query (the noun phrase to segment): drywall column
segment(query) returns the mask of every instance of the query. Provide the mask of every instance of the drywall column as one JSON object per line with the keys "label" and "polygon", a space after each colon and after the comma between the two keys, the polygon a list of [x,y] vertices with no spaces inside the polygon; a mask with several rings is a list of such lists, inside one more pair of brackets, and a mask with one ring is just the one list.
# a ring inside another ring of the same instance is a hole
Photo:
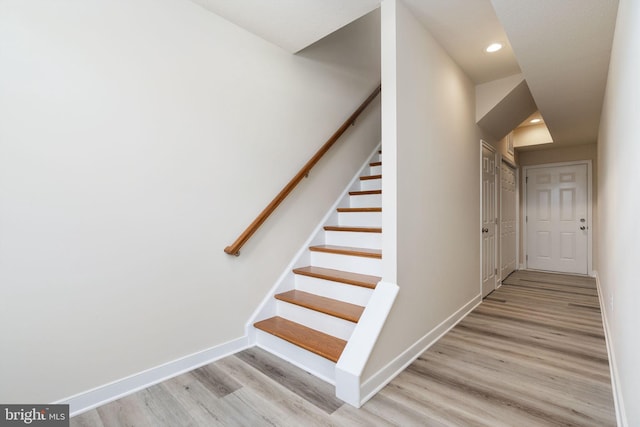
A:
{"label": "drywall column", "polygon": [[[385,0],[382,7],[383,145],[384,160],[383,215],[395,215],[395,247],[397,251],[396,267],[385,268],[384,273],[395,271],[400,291],[363,375],[363,396],[367,397],[416,357],[438,336],[479,301],[479,278],[480,259],[478,239],[479,210],[479,133],[475,123],[475,87],[425,28],[417,20],[401,0]],[[383,260],[389,255],[385,245]],[[391,226],[384,220],[383,227]]]}
{"label": "drywall column", "polygon": [[387,118],[382,124],[382,149],[383,153],[382,170],[383,179],[382,184],[383,214],[382,219],[383,263],[382,280],[378,284],[336,367],[336,393],[339,398],[352,405],[358,407],[371,396],[371,388],[363,387],[362,380],[363,372],[392,306],[398,293],[397,278],[397,148],[396,140],[397,128],[396,86],[397,82],[395,67],[396,50],[395,37],[396,26],[395,3],[391,1],[384,1],[381,6],[381,29],[383,73],[381,78],[382,84],[382,115]]}

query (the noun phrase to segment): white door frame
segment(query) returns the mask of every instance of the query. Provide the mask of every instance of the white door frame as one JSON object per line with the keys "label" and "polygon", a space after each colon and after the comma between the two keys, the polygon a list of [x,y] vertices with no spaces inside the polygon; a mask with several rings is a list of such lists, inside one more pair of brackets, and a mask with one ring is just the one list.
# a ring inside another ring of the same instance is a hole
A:
{"label": "white door frame", "polygon": [[[523,187],[523,195],[524,199],[523,208],[523,215],[521,219],[523,233],[523,247],[526,255],[527,243],[527,229],[525,219],[528,215],[527,210],[527,181],[526,183],[527,172],[531,169],[551,167],[556,167],[582,165],[587,165],[587,213],[588,217],[587,224],[587,267],[588,275],[594,277],[595,275],[592,264],[592,246],[593,224],[593,214],[592,191],[593,184],[592,165],[592,160],[583,160],[579,161],[561,162],[527,166],[523,167],[523,177],[525,177],[525,184]],[[524,263],[525,268],[528,268],[528,262],[525,256]]]}
{"label": "white door frame", "polygon": [[[479,192],[480,196],[479,207],[479,219],[478,230],[481,230],[483,226],[482,218],[483,208],[483,200],[482,196],[483,192],[483,172],[482,168],[483,156],[483,148],[486,148],[494,154],[494,159],[497,166],[497,158],[498,158],[496,149],[481,138],[479,146]],[[479,241],[480,257],[479,280],[480,294],[482,298],[483,290],[482,286],[483,282],[483,247],[482,234],[480,233]],[[497,237],[494,246],[494,258],[497,264],[498,248]],[[494,201],[496,205],[494,207],[494,211],[498,216],[497,208],[497,188],[494,188],[496,194]],[[496,173],[496,178],[494,183],[494,187],[498,184],[498,179],[499,174]],[[498,287],[497,273],[495,279],[496,281],[494,289]],[[498,227],[496,227],[497,232]]]}
{"label": "white door frame", "polygon": [[[515,228],[516,239],[515,248],[516,270],[520,269],[521,266],[519,254],[520,244],[520,220],[519,222],[520,214],[520,178],[519,180],[520,172],[520,168],[515,163],[515,162],[499,153],[499,162],[501,166],[503,161],[505,163],[514,169],[515,173],[515,190],[516,210],[515,215],[516,219]],[[503,199],[499,194],[500,205],[498,211],[497,211],[500,223],[503,221],[501,216]],[[500,272],[500,277],[498,287],[502,285],[502,280],[506,279],[502,277],[501,268],[499,268]],[[500,245],[499,252],[500,259],[502,259],[502,247],[501,240],[498,244]],[[499,170],[499,174],[500,184],[502,181],[502,167]],[[500,186],[500,194],[501,192],[501,184]]]}

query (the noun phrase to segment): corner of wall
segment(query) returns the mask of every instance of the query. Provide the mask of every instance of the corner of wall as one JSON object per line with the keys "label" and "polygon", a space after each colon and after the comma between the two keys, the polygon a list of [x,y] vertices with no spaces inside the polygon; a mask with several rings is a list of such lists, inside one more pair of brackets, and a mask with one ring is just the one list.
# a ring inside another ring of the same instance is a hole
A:
{"label": "corner of wall", "polygon": [[418,340],[393,360],[379,370],[361,384],[360,389],[360,404],[358,407],[366,402],[391,381],[441,338],[462,320],[482,302],[481,294],[478,294],[450,316]]}
{"label": "corner of wall", "polygon": [[597,270],[593,270],[593,276],[595,277],[599,302],[601,309],[601,314],[609,363],[610,372],[615,409],[617,425],[622,427],[626,427],[628,424],[626,420],[621,384],[618,372],[617,361],[614,351],[614,347],[612,341],[612,335],[608,319],[608,308],[607,308],[599,275]]}
{"label": "corner of wall", "polygon": [[210,363],[243,350],[249,347],[247,337],[243,336],[225,343],[166,363],[90,390],[53,402],[55,404],[68,404],[70,408],[70,416],[72,417],[121,398],[189,371],[193,370]]}
{"label": "corner of wall", "polygon": [[477,85],[475,88],[476,102],[476,122],[478,122],[494,107],[524,80],[524,76],[521,72],[511,76]]}

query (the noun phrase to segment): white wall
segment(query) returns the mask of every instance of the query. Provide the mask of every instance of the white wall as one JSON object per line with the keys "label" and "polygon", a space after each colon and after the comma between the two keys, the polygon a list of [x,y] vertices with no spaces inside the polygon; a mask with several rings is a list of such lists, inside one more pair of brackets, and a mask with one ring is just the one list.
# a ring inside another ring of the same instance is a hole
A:
{"label": "white wall", "polygon": [[640,227],[637,219],[640,208],[640,147],[637,130],[640,93],[638,78],[640,74],[640,3],[633,0],[620,0],[598,143],[599,174],[598,178],[599,198],[598,209],[599,217],[598,274],[603,293],[604,311],[612,357],[619,404],[623,399],[626,419],[621,425],[635,426],[640,424],[640,371],[637,364],[640,359],[640,340],[638,335],[640,290],[638,279],[638,256],[640,252]]}
{"label": "white wall", "polygon": [[380,139],[379,107],[374,106],[342,142],[243,249],[239,259],[222,252],[379,82],[379,15],[374,13],[294,56],[223,20],[191,2],[182,0],[98,0],[82,1],[8,0],[0,2],[0,363],[0,402],[51,402],[243,336],[247,319],[290,259]]}
{"label": "white wall", "polygon": [[554,142],[549,131],[545,124],[542,123],[537,125],[531,125],[517,128],[513,130],[514,147],[522,147],[545,144],[550,144]]}
{"label": "white wall", "polygon": [[480,84],[475,87],[476,101],[476,122],[480,121],[488,113],[517,87],[524,79],[522,72],[514,75],[488,82]]}
{"label": "white wall", "polygon": [[[480,137],[475,122],[475,89],[472,83],[400,0],[385,0],[382,5],[383,39],[383,175],[383,215],[397,215],[397,228],[390,237],[386,218],[383,224],[384,251],[383,256],[383,281],[396,282],[400,287],[399,294],[363,375],[365,381],[383,369],[388,369],[401,359],[395,359],[430,333],[442,322],[480,294],[479,213],[479,167]],[[394,76],[397,82],[390,92],[388,83]],[[396,177],[390,186],[388,179],[390,175]],[[397,268],[387,264],[397,262]],[[387,158],[390,151],[395,158]]]}

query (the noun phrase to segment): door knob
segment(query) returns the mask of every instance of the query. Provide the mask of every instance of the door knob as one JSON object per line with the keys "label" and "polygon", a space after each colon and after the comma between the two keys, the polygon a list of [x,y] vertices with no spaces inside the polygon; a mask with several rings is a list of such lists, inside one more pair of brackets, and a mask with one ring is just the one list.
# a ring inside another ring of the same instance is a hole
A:
{"label": "door knob", "polygon": [[484,233],[488,233],[489,231],[489,229],[487,228],[482,228],[482,232]]}
{"label": "door knob", "polygon": [[586,230],[586,227],[584,226],[580,226],[580,230]]}

